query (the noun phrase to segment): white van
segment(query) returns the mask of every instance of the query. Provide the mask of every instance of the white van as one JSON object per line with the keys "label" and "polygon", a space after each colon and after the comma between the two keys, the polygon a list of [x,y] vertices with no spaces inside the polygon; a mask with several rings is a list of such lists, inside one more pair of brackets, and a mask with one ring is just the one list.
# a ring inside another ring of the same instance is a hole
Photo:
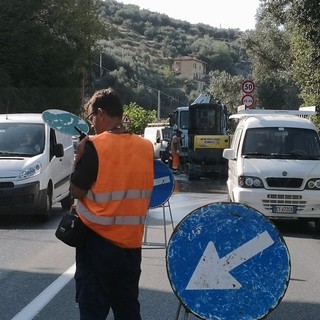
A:
{"label": "white van", "polygon": [[71,136],[65,135],[51,128],[43,122],[41,114],[0,114],[0,214],[8,214],[15,213],[24,215],[29,214],[33,214],[40,215],[42,218],[49,219],[52,205],[60,201],[63,209],[69,209],[73,201],[69,191],[70,179],[73,169],[74,150]]}
{"label": "white van", "polygon": [[145,128],[143,136],[146,139],[152,142],[154,149],[154,157],[157,159],[162,159],[162,153],[165,153],[168,148],[172,133],[171,129],[167,126],[163,124],[159,123],[151,123]]}
{"label": "white van", "polygon": [[228,178],[227,182],[228,194],[230,201],[243,203],[256,209],[268,217],[275,218],[303,218],[316,221],[316,225],[320,232],[320,142],[316,127],[310,120],[297,115],[305,113],[299,112],[289,112],[279,113],[275,110],[270,110],[270,114],[245,114],[233,116],[240,119],[234,134],[231,147],[224,150],[223,157],[228,159]]}

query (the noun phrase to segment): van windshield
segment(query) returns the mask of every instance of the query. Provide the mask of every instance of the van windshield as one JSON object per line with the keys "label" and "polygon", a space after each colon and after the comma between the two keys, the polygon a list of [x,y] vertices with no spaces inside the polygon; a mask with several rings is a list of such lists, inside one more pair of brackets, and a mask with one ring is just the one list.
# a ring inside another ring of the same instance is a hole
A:
{"label": "van windshield", "polygon": [[45,128],[44,124],[5,123],[0,123],[0,156],[23,156],[30,157],[42,153],[44,149],[45,133],[44,128]]}
{"label": "van windshield", "polygon": [[298,128],[270,127],[267,128],[256,128],[248,129],[243,143],[242,156],[248,158],[269,158],[292,159],[320,160],[320,143],[318,133],[314,130]]}

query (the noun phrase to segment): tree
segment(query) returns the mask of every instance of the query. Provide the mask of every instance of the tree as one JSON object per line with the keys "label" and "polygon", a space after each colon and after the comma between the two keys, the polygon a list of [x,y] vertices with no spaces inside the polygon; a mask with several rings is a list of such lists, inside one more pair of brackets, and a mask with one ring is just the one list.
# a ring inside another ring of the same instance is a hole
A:
{"label": "tree", "polygon": [[124,108],[124,115],[128,116],[131,122],[131,124],[127,125],[127,130],[132,133],[135,133],[140,135],[143,134],[144,130],[148,123],[150,123],[155,122],[156,118],[156,110],[146,110],[135,103],[131,102],[129,105],[125,105]]}
{"label": "tree", "polygon": [[48,108],[58,107],[71,111],[79,110],[83,94],[83,83],[90,64],[91,51],[101,37],[106,35],[106,29],[99,19],[96,13],[96,8],[93,0],[36,0],[30,1],[18,0],[0,1],[0,27],[2,31],[0,35],[0,64],[4,70],[7,79],[0,94],[0,110],[4,108],[9,102],[12,107],[11,111],[42,111]]}
{"label": "tree", "polygon": [[286,28],[290,33],[290,54],[292,61],[292,72],[294,80],[301,90],[301,97],[306,105],[313,104],[320,105],[320,99],[320,32],[319,28],[320,18],[320,9],[318,1],[306,0],[297,1],[281,0],[271,0],[264,3],[267,11],[275,20],[280,28]]}
{"label": "tree", "polygon": [[233,61],[231,53],[230,48],[227,43],[220,41],[216,41],[211,38],[206,34],[203,38],[199,38],[191,44],[191,49],[196,52],[199,59],[205,61],[207,64],[207,69],[210,71],[218,70],[227,72],[231,74],[235,74],[235,69],[233,65]]}
{"label": "tree", "polygon": [[292,47],[293,49],[295,59],[293,67],[293,73],[296,83],[298,83],[301,89],[301,93],[300,95],[303,100],[305,105],[320,105],[320,50],[317,48],[315,48],[313,43],[305,38],[300,32],[295,31],[293,35]]}
{"label": "tree", "polygon": [[209,72],[210,83],[208,89],[209,92],[214,99],[219,100],[227,106],[228,112],[230,114],[236,113],[236,109],[241,103],[241,97],[242,99],[241,91],[241,87],[244,80],[244,76],[233,76],[224,71],[220,72],[219,71]]}
{"label": "tree", "polygon": [[242,39],[247,53],[252,65],[252,77],[256,83],[257,89],[255,93],[257,102],[255,106],[265,109],[297,109],[301,102],[299,98],[299,90],[298,86],[293,79],[293,67],[294,59],[292,55],[291,32],[285,27],[280,28],[275,17],[268,12],[264,6],[259,11],[255,30],[247,32]]}

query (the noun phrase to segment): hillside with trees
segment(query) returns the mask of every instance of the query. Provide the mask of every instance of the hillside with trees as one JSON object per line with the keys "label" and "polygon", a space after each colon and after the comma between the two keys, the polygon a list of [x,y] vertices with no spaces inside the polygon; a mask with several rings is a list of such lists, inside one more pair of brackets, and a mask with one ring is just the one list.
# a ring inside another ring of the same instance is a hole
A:
{"label": "hillside with trees", "polygon": [[0,113],[25,111],[30,112],[42,111],[49,108],[63,108],[67,110],[79,110],[79,106],[82,100],[82,83],[88,70],[91,57],[91,48],[96,45],[97,41],[108,35],[108,27],[100,23],[96,17],[96,9],[92,1],[79,1],[57,0],[35,1],[12,0],[0,2]]}
{"label": "hillside with trees", "polygon": [[177,106],[187,104],[197,96],[199,92],[193,81],[176,76],[170,68],[175,57],[191,55],[207,63],[207,69],[226,72],[231,75],[246,74],[251,70],[241,40],[240,30],[214,28],[201,24],[193,25],[188,22],[172,19],[166,15],[143,10],[133,5],[127,5],[111,0],[97,2],[93,1],[53,0],[43,2],[33,1],[12,0],[10,4],[6,2],[0,3],[0,73],[0,108],[1,112],[41,111],[50,108],[61,108],[72,111],[79,110],[87,98],[97,89],[112,85],[121,95],[125,103],[135,102],[140,106],[152,110],[157,108],[159,92],[165,116]]}
{"label": "hillside with trees", "polygon": [[166,117],[177,106],[188,104],[200,94],[199,90],[193,81],[174,74],[172,64],[175,57],[192,56],[207,63],[206,91],[227,105],[231,114],[241,102],[241,84],[245,78],[252,78],[256,84],[255,96],[255,108],[276,109],[295,109],[302,105],[319,105],[320,95],[319,7],[316,1],[261,0],[256,19],[256,29],[243,32],[238,29],[221,29],[202,24],[193,24],[140,8],[134,5],[125,5],[114,0],[97,1],[91,0],[55,0],[37,1],[12,0],[0,2],[0,112],[38,112],[50,108],[59,108],[79,113],[88,97],[97,89],[112,86],[120,93],[126,105],[134,104],[147,110],[157,110],[160,95],[162,117]]}
{"label": "hillside with trees", "polygon": [[205,80],[209,84],[209,71],[216,71],[225,72],[233,76],[240,74],[246,77],[250,72],[250,66],[244,48],[241,44],[241,31],[233,29],[221,29],[202,24],[195,25],[185,21],[173,19],[164,14],[155,13],[148,10],[142,9],[135,5],[125,5],[113,0],[106,0],[100,6],[99,13],[104,21],[116,28],[117,32],[108,40],[100,41],[101,48],[95,57],[95,68],[93,68],[93,78],[100,79],[98,86],[104,87],[111,83],[122,95],[126,101],[133,100],[145,108],[156,108],[158,101],[158,91],[160,91],[161,106],[165,116],[176,107],[180,105],[186,105],[195,99],[200,93],[194,81],[174,75],[171,67],[174,58],[185,56],[192,56],[206,63],[208,74]]}

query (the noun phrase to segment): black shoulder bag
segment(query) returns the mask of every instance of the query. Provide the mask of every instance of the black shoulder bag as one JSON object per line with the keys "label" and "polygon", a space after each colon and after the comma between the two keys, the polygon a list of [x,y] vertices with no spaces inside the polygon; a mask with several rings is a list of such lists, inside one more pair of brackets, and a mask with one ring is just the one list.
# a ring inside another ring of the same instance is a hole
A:
{"label": "black shoulder bag", "polygon": [[55,233],[56,237],[63,242],[68,245],[72,247],[79,247],[83,245],[88,235],[90,229],[84,224],[78,215],[76,211],[75,206],[72,206],[70,210],[64,213],[62,218]]}

